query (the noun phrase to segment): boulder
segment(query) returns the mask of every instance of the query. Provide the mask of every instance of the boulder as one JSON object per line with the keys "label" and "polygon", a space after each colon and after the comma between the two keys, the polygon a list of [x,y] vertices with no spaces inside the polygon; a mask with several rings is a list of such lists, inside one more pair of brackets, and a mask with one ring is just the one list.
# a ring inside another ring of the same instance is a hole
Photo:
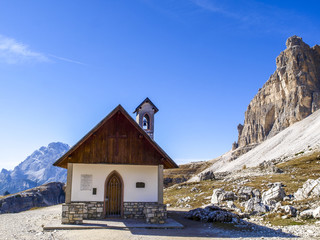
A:
{"label": "boulder", "polygon": [[304,219],[308,219],[313,218],[313,211],[314,210],[311,209],[303,211],[299,214],[300,218]]}
{"label": "boulder", "polygon": [[320,196],[320,178],[315,180],[313,179],[309,179],[303,184],[302,188],[298,189],[294,196],[296,200],[301,200],[309,198],[318,197]]}
{"label": "boulder", "polygon": [[297,213],[297,209],[294,207],[290,205],[284,205],[286,206],[282,206],[280,207],[281,211],[282,212],[293,217],[295,217]]}
{"label": "boulder", "polygon": [[246,201],[253,197],[253,188],[248,186],[244,186],[239,189],[238,194],[237,194],[240,201]]}
{"label": "boulder", "polygon": [[256,197],[261,198],[261,193],[259,189],[253,189],[252,192],[253,197]]}
{"label": "boulder", "polygon": [[320,219],[320,207],[316,208],[313,212],[313,217],[316,219]]}
{"label": "boulder", "polygon": [[283,170],[279,169],[281,168],[276,167],[274,163],[271,161],[263,161],[263,162],[259,164],[259,166],[261,170],[265,170],[269,172],[276,173],[283,173]]}
{"label": "boulder", "polygon": [[203,208],[199,208],[188,211],[185,216],[186,218],[198,221],[211,222],[231,222],[238,219],[238,215],[235,214],[225,210],[213,205]]}
{"label": "boulder", "polygon": [[213,192],[211,199],[211,203],[214,204],[219,204],[219,197],[222,193],[226,192],[222,189],[214,189]]}
{"label": "boulder", "polygon": [[246,201],[253,197],[256,197],[261,198],[261,192],[257,189],[247,186],[242,186],[244,187],[240,187],[240,189],[238,191],[237,195],[240,201]]}
{"label": "boulder", "polygon": [[281,186],[280,184],[274,186],[262,194],[262,202],[265,204],[272,204],[272,202],[282,201],[283,199],[286,195],[284,190]]}
{"label": "boulder", "polygon": [[200,174],[199,173],[199,177],[200,181],[209,180],[215,179],[215,176],[212,170],[211,170],[204,172]]}
{"label": "boulder", "polygon": [[247,201],[244,206],[245,207],[245,211],[251,213],[255,214],[256,213],[264,213],[269,211],[269,207],[262,203],[261,204],[261,200],[259,198],[255,197],[256,198],[252,198]]}
{"label": "boulder", "polygon": [[221,202],[226,201],[230,201],[237,200],[237,197],[234,192],[230,191],[225,191],[222,189],[214,189],[213,192],[211,199],[211,203],[214,204],[221,204]]}
{"label": "boulder", "polygon": [[227,201],[227,207],[231,209],[236,209],[237,208],[233,201]]}
{"label": "boulder", "polygon": [[222,201],[230,201],[237,200],[237,197],[234,192],[230,191],[225,191],[227,192],[223,192],[219,197],[219,201],[221,202]]}

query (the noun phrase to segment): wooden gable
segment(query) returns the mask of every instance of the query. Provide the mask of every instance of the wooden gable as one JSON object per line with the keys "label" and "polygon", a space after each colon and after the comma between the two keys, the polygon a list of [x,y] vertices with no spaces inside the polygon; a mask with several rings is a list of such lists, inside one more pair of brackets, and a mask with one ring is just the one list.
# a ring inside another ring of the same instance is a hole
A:
{"label": "wooden gable", "polygon": [[64,155],[53,164],[56,166],[67,168],[68,163],[106,164],[119,164],[142,165],[162,165],[166,168],[178,168],[177,164],[160,148],[132,118],[123,108],[120,104],[104,119],[84,137]]}

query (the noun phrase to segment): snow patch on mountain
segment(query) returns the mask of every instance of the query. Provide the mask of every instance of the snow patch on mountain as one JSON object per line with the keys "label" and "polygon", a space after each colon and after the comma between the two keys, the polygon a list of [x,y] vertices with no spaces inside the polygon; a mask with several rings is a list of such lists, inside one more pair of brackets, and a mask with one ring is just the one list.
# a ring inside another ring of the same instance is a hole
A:
{"label": "snow patch on mountain", "polygon": [[53,182],[66,182],[67,173],[66,170],[52,165],[54,162],[70,149],[69,145],[59,142],[53,142],[46,147],[42,147],[35,151],[22,162],[11,171],[5,170],[7,169],[2,169],[0,173],[0,195],[7,191],[11,193],[15,193],[21,191],[41,185],[46,183]]}

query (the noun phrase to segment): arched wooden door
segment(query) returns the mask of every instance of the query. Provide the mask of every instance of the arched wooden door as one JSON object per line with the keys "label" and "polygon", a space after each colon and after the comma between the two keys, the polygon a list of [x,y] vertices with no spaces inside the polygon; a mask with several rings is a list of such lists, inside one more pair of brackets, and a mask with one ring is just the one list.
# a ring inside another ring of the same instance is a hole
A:
{"label": "arched wooden door", "polygon": [[123,182],[121,176],[115,171],[111,173],[110,174],[106,180],[105,191],[105,209],[106,217],[121,217],[122,215],[123,195]]}

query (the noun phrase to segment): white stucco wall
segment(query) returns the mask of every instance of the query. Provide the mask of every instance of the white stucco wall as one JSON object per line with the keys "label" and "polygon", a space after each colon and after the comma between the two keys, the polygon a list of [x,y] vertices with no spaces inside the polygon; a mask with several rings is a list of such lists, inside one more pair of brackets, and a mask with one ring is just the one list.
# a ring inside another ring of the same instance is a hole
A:
{"label": "white stucco wall", "polygon": [[[121,175],[124,183],[124,202],[158,202],[158,166],[150,166],[128,165],[118,165],[96,164],[73,164],[72,186],[71,193],[71,201],[104,201],[104,196],[105,186],[104,186],[106,179],[111,172],[115,170]],[[88,174],[92,175],[92,188],[97,188],[97,194],[93,195],[92,190],[80,190],[80,186],[81,174]],[[136,188],[136,182],[145,182],[145,188]]]}

